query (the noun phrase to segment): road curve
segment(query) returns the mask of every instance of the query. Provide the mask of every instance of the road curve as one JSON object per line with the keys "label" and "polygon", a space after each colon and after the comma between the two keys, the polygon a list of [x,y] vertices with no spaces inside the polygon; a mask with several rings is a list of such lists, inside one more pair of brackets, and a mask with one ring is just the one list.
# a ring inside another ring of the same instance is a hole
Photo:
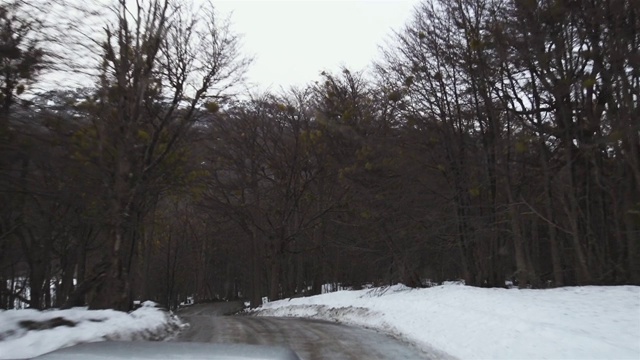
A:
{"label": "road curve", "polygon": [[191,342],[240,343],[287,346],[294,350],[302,360],[341,359],[442,359],[442,355],[426,353],[409,344],[376,331],[324,321],[310,319],[242,316],[220,316],[235,309],[233,304],[201,304],[182,310],[177,314],[191,325],[174,340]]}

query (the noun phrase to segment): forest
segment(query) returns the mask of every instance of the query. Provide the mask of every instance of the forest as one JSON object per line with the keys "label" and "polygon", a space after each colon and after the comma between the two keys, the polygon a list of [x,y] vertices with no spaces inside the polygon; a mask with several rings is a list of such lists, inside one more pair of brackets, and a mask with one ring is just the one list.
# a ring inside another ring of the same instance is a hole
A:
{"label": "forest", "polygon": [[[93,27],[90,36],[58,36],[57,24],[39,20],[37,7],[23,0],[0,4],[0,308],[6,309],[25,304],[32,308],[87,306],[94,309],[130,310],[134,300],[152,299],[172,309],[189,296],[199,301],[243,298],[258,307],[262,300],[319,294],[325,284],[354,287],[401,283],[416,288],[460,279],[470,286],[505,287],[507,280],[523,289],[602,284],[640,284],[640,0],[424,0],[382,48],[383,56],[367,71],[352,69],[321,73],[306,86],[274,92],[247,92],[239,87],[251,63],[230,23],[217,17],[214,2],[194,10],[179,0],[117,1]],[[42,76],[65,68],[71,77],[74,71],[93,74],[93,86],[43,89]],[[58,50],[71,43],[90,38],[90,45],[72,56]],[[48,0],[43,3],[65,7],[64,0]],[[73,64],[95,64],[89,71]]]}

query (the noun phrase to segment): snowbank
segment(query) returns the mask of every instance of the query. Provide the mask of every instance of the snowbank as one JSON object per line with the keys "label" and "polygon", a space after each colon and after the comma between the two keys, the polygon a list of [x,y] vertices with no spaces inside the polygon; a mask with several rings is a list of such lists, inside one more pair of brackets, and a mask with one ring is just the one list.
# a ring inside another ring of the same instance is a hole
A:
{"label": "snowbank", "polygon": [[158,308],[151,302],[145,302],[142,307],[130,313],[126,313],[112,310],[88,310],[84,308],[77,308],[66,310],[50,310],[46,311],[28,310],[14,310],[0,311],[0,359],[31,358],[60,348],[82,343],[109,340],[159,340],[167,337],[177,332],[182,325],[178,318]]}
{"label": "snowbank", "polygon": [[600,286],[572,287],[544,290],[485,289],[456,285],[447,285],[424,289],[411,289],[400,285],[389,288],[355,291],[343,291],[311,297],[270,302],[252,313],[263,316],[298,316],[325,319],[382,330],[416,343],[426,349],[435,349],[461,359],[640,359],[640,287],[632,286],[604,287]]}

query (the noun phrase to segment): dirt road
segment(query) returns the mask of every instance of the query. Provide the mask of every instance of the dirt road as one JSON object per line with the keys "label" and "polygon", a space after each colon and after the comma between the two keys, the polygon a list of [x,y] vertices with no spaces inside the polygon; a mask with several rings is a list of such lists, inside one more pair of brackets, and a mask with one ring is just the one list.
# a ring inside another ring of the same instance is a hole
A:
{"label": "dirt road", "polygon": [[240,304],[228,303],[197,304],[189,308],[181,310],[178,314],[182,319],[190,323],[190,327],[181,333],[175,341],[225,343],[243,343],[287,346],[294,350],[303,360],[338,359],[440,359],[441,355],[425,353],[409,344],[384,334],[371,330],[329,322],[309,319],[242,316],[221,316],[239,308]]}

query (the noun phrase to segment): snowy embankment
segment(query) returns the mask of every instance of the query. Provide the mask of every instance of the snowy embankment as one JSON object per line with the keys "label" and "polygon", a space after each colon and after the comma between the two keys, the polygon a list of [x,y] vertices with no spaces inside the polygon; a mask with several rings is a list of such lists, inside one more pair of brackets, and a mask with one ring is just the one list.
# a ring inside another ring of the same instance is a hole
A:
{"label": "snowy embankment", "polygon": [[410,289],[400,285],[391,287],[357,291],[344,291],[316,296],[271,302],[251,312],[260,316],[291,316],[316,318],[363,326],[388,332],[428,349],[435,349],[461,359],[640,359],[640,286],[605,286],[571,287],[543,290],[486,289],[457,285],[447,285],[424,289]]}
{"label": "snowy embankment", "polygon": [[178,331],[182,325],[177,317],[157,307],[151,302],[145,302],[142,307],[130,313],[126,313],[112,310],[88,310],[84,308],[77,308],[66,310],[49,310],[45,311],[29,310],[12,310],[0,311],[0,359],[8,359],[31,358],[61,348],[81,343],[94,342],[108,340],[160,340],[170,336]]}

